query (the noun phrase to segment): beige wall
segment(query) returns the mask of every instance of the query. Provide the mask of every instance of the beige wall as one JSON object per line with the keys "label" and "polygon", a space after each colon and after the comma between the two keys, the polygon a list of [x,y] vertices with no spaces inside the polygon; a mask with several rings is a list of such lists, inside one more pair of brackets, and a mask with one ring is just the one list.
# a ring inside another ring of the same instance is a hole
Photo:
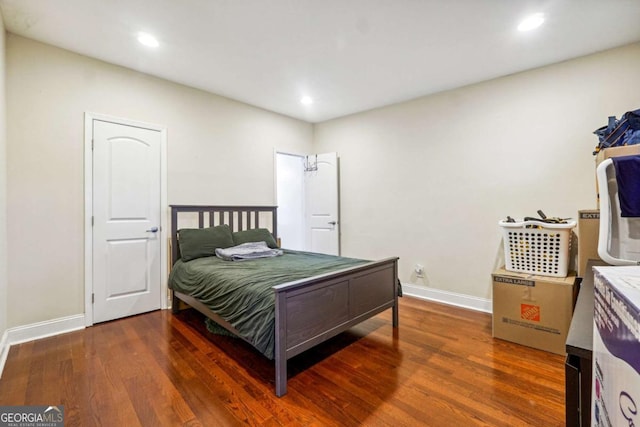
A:
{"label": "beige wall", "polygon": [[7,221],[6,216],[7,206],[6,183],[6,104],[5,78],[6,74],[5,49],[5,30],[1,11],[0,14],[0,340],[7,328],[7,229],[6,225]]}
{"label": "beige wall", "polygon": [[[632,81],[640,64],[639,44],[319,124],[312,125],[16,36],[7,35],[7,196],[4,202],[0,177],[0,225],[3,206],[7,206],[8,252],[0,238],[0,310],[4,288],[8,288],[7,328],[84,312],[83,183],[83,113],[88,111],[164,125],[168,128],[169,203],[269,204],[274,202],[273,149],[298,153],[337,151],[341,158],[342,244],[344,255],[371,258],[397,255],[401,257],[400,274],[403,281],[483,298],[490,298],[490,273],[501,260],[501,239],[496,222],[507,215],[518,217],[534,214],[540,207],[550,215],[575,216],[577,209],[596,207],[592,151],[597,141],[591,132],[605,122],[608,115],[640,106],[640,97],[624,83]],[[418,280],[411,271],[416,262],[425,265],[427,278]],[[8,253],[8,285],[2,281],[2,253]],[[4,142],[0,126],[0,163]]]}
{"label": "beige wall", "polygon": [[152,77],[10,34],[7,38],[8,152],[8,262],[8,327],[19,326],[84,312],[84,262],[83,231],[84,205],[83,174],[84,112],[88,111],[163,125],[168,128],[168,203],[209,204],[274,204],[274,149],[297,152],[309,152],[312,141],[312,126],[307,123],[249,106],[245,104]]}
{"label": "beige wall", "polygon": [[[640,107],[640,93],[631,87],[640,68],[640,43],[574,60],[319,124],[315,126],[314,149],[319,152],[337,151],[341,159],[341,198],[342,246],[344,255],[374,258],[390,255],[399,255],[401,281],[483,298],[491,298],[490,273],[502,260],[501,238],[497,222],[508,215],[519,218],[535,215],[540,208],[550,215],[576,218],[577,209],[596,208],[593,150],[598,140],[591,132],[605,123],[607,116]],[[412,272],[416,262],[425,265],[426,279],[418,279]]]}

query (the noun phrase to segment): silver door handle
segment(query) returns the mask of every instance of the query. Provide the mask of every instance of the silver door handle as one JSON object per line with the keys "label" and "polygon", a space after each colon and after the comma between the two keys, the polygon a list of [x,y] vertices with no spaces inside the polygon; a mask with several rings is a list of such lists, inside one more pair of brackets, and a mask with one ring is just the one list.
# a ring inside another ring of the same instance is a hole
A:
{"label": "silver door handle", "polygon": [[158,227],[153,227],[150,229],[146,230],[146,232],[156,233],[159,230]]}
{"label": "silver door handle", "polygon": [[331,221],[329,222],[328,223],[328,224],[336,226],[335,225],[338,223],[335,221]]}

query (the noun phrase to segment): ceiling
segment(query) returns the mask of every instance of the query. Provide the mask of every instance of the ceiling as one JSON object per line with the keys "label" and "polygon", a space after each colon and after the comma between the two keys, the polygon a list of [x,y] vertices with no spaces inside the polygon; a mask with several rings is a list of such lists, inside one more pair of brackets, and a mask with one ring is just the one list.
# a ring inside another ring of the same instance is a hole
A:
{"label": "ceiling", "polygon": [[[7,31],[91,57],[200,89],[313,123],[383,106],[640,41],[640,0],[0,0],[0,6]],[[543,12],[547,20],[539,29],[524,33],[515,29],[522,18],[533,12]],[[153,50],[140,44],[135,40],[140,30],[155,35],[161,44]],[[305,95],[313,98],[312,105],[302,105],[299,100]]]}

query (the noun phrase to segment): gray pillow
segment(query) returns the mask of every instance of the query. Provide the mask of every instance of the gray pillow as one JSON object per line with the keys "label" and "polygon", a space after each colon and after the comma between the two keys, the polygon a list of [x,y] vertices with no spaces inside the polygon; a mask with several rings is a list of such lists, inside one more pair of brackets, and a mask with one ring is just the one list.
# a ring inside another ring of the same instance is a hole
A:
{"label": "gray pillow", "polygon": [[228,225],[220,225],[215,227],[192,229],[184,229],[178,230],[178,241],[182,260],[186,262],[197,258],[215,256],[215,250],[218,248],[227,248],[235,245],[231,231]]}
{"label": "gray pillow", "polygon": [[233,240],[236,246],[244,243],[253,242],[258,242],[265,241],[268,247],[273,249],[278,248],[276,241],[271,233],[268,229],[262,228],[255,229],[251,229],[242,231],[234,232],[233,235]]}

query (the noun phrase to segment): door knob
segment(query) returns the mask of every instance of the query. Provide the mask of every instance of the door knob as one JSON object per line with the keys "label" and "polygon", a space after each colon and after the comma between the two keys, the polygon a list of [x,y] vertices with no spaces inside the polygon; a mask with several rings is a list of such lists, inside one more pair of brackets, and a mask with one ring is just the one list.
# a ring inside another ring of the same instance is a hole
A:
{"label": "door knob", "polygon": [[331,221],[329,222],[328,223],[328,224],[336,226],[335,225],[338,223],[335,221]]}
{"label": "door knob", "polygon": [[156,233],[159,230],[158,227],[153,227],[150,229],[146,230],[146,232]]}

